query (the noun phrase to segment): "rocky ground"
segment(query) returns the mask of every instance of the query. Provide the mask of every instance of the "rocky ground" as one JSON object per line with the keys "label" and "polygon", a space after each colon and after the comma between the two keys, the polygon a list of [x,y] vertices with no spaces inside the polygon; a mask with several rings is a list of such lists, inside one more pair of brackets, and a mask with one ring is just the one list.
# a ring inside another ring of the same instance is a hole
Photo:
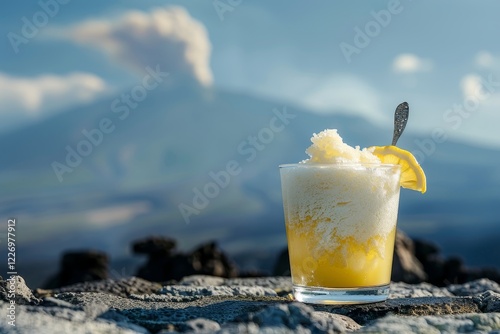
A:
{"label": "rocky ground", "polygon": [[69,251],[63,254],[59,271],[44,284],[42,289],[31,290],[20,276],[10,276],[5,280],[0,279],[0,333],[72,333],[241,333],[347,333],[500,333],[500,285],[500,272],[496,269],[466,267],[459,258],[444,258],[436,246],[431,243],[411,239],[398,230],[395,246],[390,297],[386,302],[354,306],[332,306],[308,305],[294,301],[291,294],[290,272],[287,249],[283,250],[277,260],[272,277],[259,277],[267,273],[240,271],[229,256],[220,250],[215,242],[208,242],[187,253],[176,251],[176,241],[167,237],[152,237],[138,240],[131,246],[134,253],[147,257],[147,261],[137,270],[136,277],[109,280],[109,255],[95,250]]}
{"label": "rocky ground", "polygon": [[[482,279],[463,284],[438,287],[425,283],[416,284],[392,283],[390,299],[386,302],[354,306],[333,306],[309,305],[293,301],[290,296],[291,284],[289,277],[243,278],[223,278],[211,276],[197,275],[186,277],[174,284],[160,284],[133,277],[116,280],[104,280],[80,283],[52,290],[30,290],[19,275],[13,280],[0,280],[0,333],[163,333],[325,333],[477,333],[500,332],[500,285],[487,279]],[[13,283],[17,287],[15,310],[13,313],[9,295]]]}

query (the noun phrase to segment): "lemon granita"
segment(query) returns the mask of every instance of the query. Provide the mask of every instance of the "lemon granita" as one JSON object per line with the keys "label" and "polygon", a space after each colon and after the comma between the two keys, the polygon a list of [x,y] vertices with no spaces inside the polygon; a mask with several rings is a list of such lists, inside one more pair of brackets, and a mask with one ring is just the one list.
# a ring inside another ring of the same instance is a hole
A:
{"label": "lemon granita", "polygon": [[341,137],[338,133],[336,129],[327,129],[318,134],[314,134],[310,141],[313,143],[305,152],[311,157],[302,163],[320,163],[324,164],[348,162],[380,163],[380,160],[367,149],[360,150],[359,146],[352,147],[344,143]]}
{"label": "lemon granita", "polygon": [[306,151],[310,158],[300,163],[280,166],[283,198],[291,271],[295,297],[300,301],[326,303],[353,303],[379,301],[387,298],[390,280],[400,191],[402,185],[416,190],[425,191],[425,176],[411,154],[394,146],[363,148],[346,145],[336,130],[325,130],[311,137],[312,144]]}

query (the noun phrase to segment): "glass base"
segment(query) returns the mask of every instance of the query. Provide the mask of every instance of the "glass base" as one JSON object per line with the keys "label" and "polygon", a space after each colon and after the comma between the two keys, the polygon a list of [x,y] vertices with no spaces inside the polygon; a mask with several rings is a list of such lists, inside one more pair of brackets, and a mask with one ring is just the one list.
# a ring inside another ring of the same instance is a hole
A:
{"label": "glass base", "polygon": [[390,284],[387,285],[359,288],[333,288],[311,287],[296,285],[293,286],[293,290],[294,298],[298,301],[306,303],[334,305],[349,304],[358,304],[371,303],[385,301],[388,297],[390,289]]}

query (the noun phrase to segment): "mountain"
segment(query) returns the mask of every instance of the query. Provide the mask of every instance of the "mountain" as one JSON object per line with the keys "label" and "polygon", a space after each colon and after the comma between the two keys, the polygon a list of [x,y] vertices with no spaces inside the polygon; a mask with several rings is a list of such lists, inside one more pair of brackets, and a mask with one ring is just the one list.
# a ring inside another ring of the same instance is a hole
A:
{"label": "mountain", "polygon": [[[380,128],[361,118],[340,113],[320,115],[283,102],[266,100],[239,93],[188,86],[177,86],[149,91],[143,100],[127,104],[121,94],[59,114],[0,137],[0,198],[3,204],[0,211],[3,220],[15,216],[18,220],[18,263],[53,262],[64,249],[97,248],[108,252],[114,257],[130,256],[129,241],[152,234],[168,235],[178,239],[182,250],[209,239],[217,239],[223,248],[234,254],[276,251],[286,244],[285,238],[278,164],[302,161],[312,133],[336,127],[346,143],[363,147],[388,144],[393,136],[391,127]],[[430,136],[407,132],[400,140],[399,145],[414,152],[421,159],[428,178],[428,192],[424,195],[402,190],[399,225],[411,235],[436,240],[451,249],[456,238],[473,237],[480,246],[482,238],[496,233],[500,192],[500,151],[445,140],[438,143]],[[490,264],[497,264],[498,254],[483,258]],[[474,253],[474,247],[469,245],[468,254]]]}

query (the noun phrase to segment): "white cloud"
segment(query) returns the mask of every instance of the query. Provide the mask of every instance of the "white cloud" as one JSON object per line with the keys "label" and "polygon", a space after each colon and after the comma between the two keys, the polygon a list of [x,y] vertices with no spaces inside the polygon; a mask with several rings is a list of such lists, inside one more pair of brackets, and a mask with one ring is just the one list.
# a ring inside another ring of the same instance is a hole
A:
{"label": "white cloud", "polygon": [[0,73],[0,109],[3,110],[0,114],[2,121],[2,128],[14,119],[18,122],[30,117],[36,117],[82,102],[88,102],[94,99],[103,93],[108,91],[108,87],[102,79],[92,74],[86,73],[72,73],[64,76],[52,75],[43,75],[31,78],[10,76],[10,75]]}
{"label": "white cloud", "polygon": [[496,56],[491,53],[487,51],[484,50],[477,53],[474,60],[475,65],[480,69],[489,70],[500,70],[500,57]]}
{"label": "white cloud", "polygon": [[[494,76],[484,76],[482,77],[477,74],[467,74],[461,79],[460,85],[464,101],[467,99],[477,101],[478,105],[478,111],[485,117],[495,116],[495,124],[497,124],[500,119],[500,113],[497,112],[500,108],[500,90],[498,86],[498,82]],[[486,121],[492,121],[492,119],[487,118]],[[495,134],[499,133],[495,130]],[[493,81],[494,85],[491,85]]]}
{"label": "white cloud", "polygon": [[382,115],[379,95],[371,86],[361,79],[355,76],[346,74],[342,75],[336,75],[321,81],[303,97],[303,104],[308,107],[321,112],[336,112],[341,111],[359,115],[377,122],[384,120],[386,116]]}
{"label": "white cloud", "polygon": [[[488,75],[483,76],[473,73],[464,76],[460,82],[460,86],[463,97],[462,103],[464,111],[462,115],[463,119],[456,131],[459,137],[484,145],[496,147],[500,147],[500,137],[498,133],[498,125],[500,122],[500,114],[498,111],[500,108],[500,90],[498,86],[498,82],[494,76]],[[495,83],[492,86],[491,82]]]}
{"label": "white cloud", "polygon": [[[371,121],[382,123],[387,120],[382,110],[380,95],[375,88],[361,78],[352,74],[345,73],[324,75],[319,76],[301,72],[286,66],[280,69],[276,69],[265,83],[254,88],[259,94],[293,102],[317,113],[342,113],[361,116]],[[279,87],[278,91],[275,87]]]}
{"label": "white cloud", "polygon": [[[485,122],[489,122],[495,124],[495,128],[500,121],[500,114],[498,111],[500,108],[500,90],[498,86],[498,82],[494,76],[486,76],[482,77],[477,74],[468,74],[463,77],[460,84],[464,100],[469,99],[477,102],[478,104],[477,108],[481,118],[484,118]],[[487,84],[488,81],[496,83],[495,85]],[[496,129],[494,134],[498,137],[498,132]]]}
{"label": "white cloud", "polygon": [[478,52],[475,57],[475,64],[480,67],[484,68],[488,68],[492,66],[494,64],[495,60],[491,53],[488,52],[483,50],[483,51]]}
{"label": "white cloud", "polygon": [[478,97],[483,95],[482,92],[482,87],[481,78],[479,75],[473,74],[469,74],[465,76],[461,80],[460,84],[462,92],[464,96],[464,98],[471,97]]}
{"label": "white cloud", "polygon": [[192,78],[204,85],[210,85],[213,80],[209,63],[210,59],[211,47],[207,32],[203,24],[195,20],[182,7],[172,7],[168,8],[159,8],[147,13],[139,11],[130,11],[112,20],[92,20],[77,24],[58,32],[53,33],[84,45],[93,47],[105,52],[111,58],[142,74],[147,66],[154,67],[159,65],[162,70],[172,74],[173,79]]}
{"label": "white cloud", "polygon": [[91,225],[99,226],[100,228],[123,224],[140,215],[151,211],[151,206],[148,202],[140,201],[142,202],[131,203],[124,205],[110,206],[96,209],[85,212],[84,216],[87,222]]}
{"label": "white cloud", "polygon": [[408,54],[401,54],[396,57],[393,62],[392,67],[394,72],[401,73],[407,73],[426,72],[431,71],[433,67],[432,61],[428,59],[424,59],[412,54],[406,53]]}

